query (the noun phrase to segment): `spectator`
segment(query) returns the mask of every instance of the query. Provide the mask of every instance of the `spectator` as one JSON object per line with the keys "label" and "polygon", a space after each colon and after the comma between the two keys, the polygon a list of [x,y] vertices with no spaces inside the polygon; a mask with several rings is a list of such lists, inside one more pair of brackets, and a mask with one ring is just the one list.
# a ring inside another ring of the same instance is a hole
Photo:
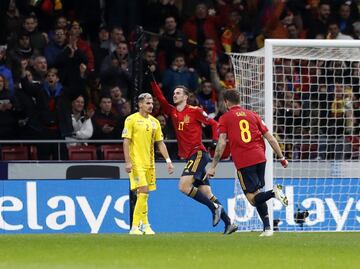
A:
{"label": "spectator", "polygon": [[[249,51],[250,46],[248,38],[245,33],[240,33],[236,39],[232,44],[232,48],[231,49],[233,53],[244,53]],[[289,37],[290,39],[290,35],[289,33]]]}
{"label": "spectator", "polygon": [[87,72],[87,60],[86,56],[77,46],[77,40],[72,34],[69,39],[69,42],[55,59],[55,65],[59,71],[60,77],[63,85],[73,90],[71,98],[72,99],[80,95],[86,96],[85,89],[85,76]]}
{"label": "spectator", "polygon": [[0,76],[1,74],[5,78],[8,85],[7,87],[11,96],[13,97],[14,95],[14,84],[12,72],[6,65],[6,52],[7,46],[0,46]]}
{"label": "spectator", "polygon": [[25,59],[29,60],[34,54],[36,54],[31,46],[30,37],[27,32],[23,32],[18,34],[18,40],[16,45],[12,48],[8,50],[6,62],[7,62],[7,65],[12,72],[14,81],[15,84],[20,82],[21,70],[21,62],[24,58]]}
{"label": "spectator", "polygon": [[45,48],[44,51],[44,55],[47,61],[49,67],[54,67],[56,63],[56,60],[59,54],[61,54],[63,50],[64,50],[67,44],[66,37],[66,33],[64,29],[62,28],[56,28],[54,31],[53,38]]}
{"label": "spectator", "polygon": [[[131,114],[131,105],[130,101],[126,101],[121,107],[121,112],[120,117],[122,117],[124,119],[129,115]],[[121,122],[123,122],[122,120]]]}
{"label": "spectator", "polygon": [[[71,108],[72,135],[71,137],[65,135],[65,140],[74,141],[84,140],[92,138],[93,133],[93,125],[91,119],[95,111],[85,111],[85,101],[84,97],[80,95],[72,101]],[[74,146],[79,145],[79,143],[68,143],[67,146]]]}
{"label": "spectator", "polygon": [[334,22],[329,22],[328,26],[328,30],[327,39],[338,39],[347,40],[351,40],[353,39],[351,36],[343,34],[340,30],[339,26],[337,22],[333,21]]}
{"label": "spectator", "polygon": [[53,28],[48,34],[49,42],[53,41],[55,36],[55,30],[60,28],[64,30],[65,37],[67,35],[68,29],[68,21],[66,16],[60,15],[59,16],[55,18],[55,24]]}
{"label": "spectator", "polygon": [[81,38],[82,30],[80,26],[80,23],[74,20],[71,24],[69,32],[70,38],[69,37],[69,42],[74,42],[74,43],[79,50],[85,55],[86,55],[87,61],[87,68],[88,72],[93,72],[95,68],[94,63],[94,56],[89,43],[83,39]]}
{"label": "spectator", "polygon": [[199,75],[202,79],[210,79],[210,65],[214,64],[216,65],[218,61],[218,53],[216,52],[215,43],[213,39],[206,39],[204,43],[204,47],[203,52],[198,54],[194,64],[197,71]]}
{"label": "spectator", "polygon": [[340,4],[340,6],[338,10],[337,19],[337,23],[339,26],[341,34],[342,33],[346,35],[353,35],[354,31],[353,30],[353,24],[358,17],[358,11],[359,10],[355,9],[357,14],[353,17],[351,13],[351,8],[347,1],[345,2]]}
{"label": "spectator", "polygon": [[110,35],[109,54],[113,53],[117,48],[121,42],[126,42],[126,39],[122,28],[118,26],[112,28]]}
{"label": "spectator", "polygon": [[42,100],[41,95],[41,83],[33,81],[33,76],[30,70],[25,68],[28,64],[28,60],[21,60],[21,81],[19,89],[17,89],[15,96],[17,103],[17,109],[19,128],[19,139],[31,139],[35,140],[40,139],[44,136],[43,133],[43,127],[41,122],[40,113],[42,107],[41,104]]}
{"label": "spectator", "polygon": [[110,44],[109,35],[109,31],[107,27],[105,26],[101,26],[98,33],[98,37],[96,41],[92,42],[91,47],[94,55],[95,67],[95,71],[98,75],[100,71],[100,67],[103,60],[109,53]]}
{"label": "spectator", "polygon": [[100,75],[101,81],[104,87],[109,87],[113,85],[117,85],[121,87],[123,91],[123,95],[127,96],[131,86],[131,78],[130,76],[131,72],[129,64],[130,64],[129,52],[127,43],[121,41],[117,49],[111,54],[105,57],[102,63],[100,71]]}
{"label": "spectator", "polygon": [[292,23],[287,26],[288,36],[289,39],[298,39],[300,38],[299,31],[295,23]]}
{"label": "spectator", "polygon": [[2,0],[3,4],[0,9],[0,44],[6,44],[11,34],[19,32],[19,31],[21,27],[21,15],[18,8],[16,4],[17,1],[7,1],[7,4],[4,0],[3,2]]}
{"label": "spectator", "polygon": [[100,102],[100,98],[103,93],[103,88],[101,83],[100,82],[100,78],[95,74],[97,73],[92,73],[87,77],[85,86],[86,90],[86,97],[88,98],[88,102],[87,107],[90,108],[94,109],[98,106]]}
{"label": "spectator", "polygon": [[33,74],[33,79],[41,83],[43,82],[47,74],[48,68],[47,61],[45,57],[43,56],[34,56],[30,61],[31,68],[33,69],[32,76]]}
{"label": "spectator", "polygon": [[17,123],[16,122],[16,117],[14,109],[14,100],[10,93],[7,83],[6,77],[0,74],[0,139],[8,140],[16,138],[17,133],[16,132]]}
{"label": "spectator", "polygon": [[211,118],[215,118],[215,117],[217,113],[217,104],[215,98],[215,93],[213,90],[211,82],[204,79],[201,83],[200,90],[198,94],[197,95],[197,99],[199,100],[199,104],[208,115]]}
{"label": "spectator", "polygon": [[146,46],[148,47],[146,48],[152,50],[155,52],[157,65],[160,72],[163,72],[167,67],[168,66],[165,52],[160,46],[160,40],[159,35],[150,35],[148,38]]}
{"label": "spectator", "polygon": [[[30,36],[31,44],[32,48],[42,53],[48,41],[48,37],[46,33],[43,33],[38,30],[38,20],[36,16],[34,15],[27,15],[23,20],[22,26],[22,30],[26,32]],[[13,36],[9,42],[12,47],[16,42],[17,38],[17,34],[16,35],[15,32]]]}
{"label": "spectator", "polygon": [[360,39],[360,21],[357,21],[353,23],[354,34],[353,35],[355,39]]}
{"label": "spectator", "polygon": [[268,38],[288,38],[288,34],[287,27],[289,24],[294,23],[294,16],[292,12],[285,6],[285,1],[278,1],[278,3],[276,6],[273,14],[269,21],[265,27],[265,37]]}
{"label": "spectator", "polygon": [[[99,140],[109,139],[114,140],[119,138],[122,130],[119,127],[120,120],[112,111],[112,101],[110,96],[102,96],[100,99],[99,109],[97,110],[92,118],[92,122],[94,127],[93,139],[101,139]],[[122,126],[123,128],[123,123]]]}
{"label": "spectator", "polygon": [[221,47],[219,37],[219,30],[223,25],[224,23],[219,16],[215,16],[209,15],[209,11],[207,6],[204,2],[199,2],[195,7],[194,16],[185,21],[182,29],[185,34],[189,39],[189,42],[197,46],[198,50],[202,50],[201,49],[206,38],[212,38],[215,42],[217,50],[221,50]]}
{"label": "spectator", "polygon": [[179,13],[180,14],[179,10],[175,4],[176,1],[172,0],[160,0],[156,1],[148,1],[149,3],[145,6],[144,10],[148,11],[144,13],[144,24],[147,30],[157,33],[158,33],[167,17],[173,17],[176,22],[180,19]]}
{"label": "spectator", "polygon": [[[59,82],[58,71],[53,68],[48,70],[44,82],[41,81],[35,82],[25,78],[26,63],[22,67],[23,78],[21,81],[23,90],[31,95],[39,96],[39,103],[38,107],[39,111],[39,116],[41,124],[41,135],[40,139],[47,139],[52,140],[61,139],[60,129],[62,129],[62,133],[72,133],[67,124],[60,126],[59,120],[62,118],[66,118],[66,102],[64,101],[62,96],[64,91],[62,84]],[[39,144],[38,148],[40,160],[47,160],[51,159],[56,160],[63,157],[58,150],[58,146],[55,144]]]}
{"label": "spectator", "polygon": [[309,38],[314,38],[318,35],[320,34],[321,35],[326,36],[327,32],[327,25],[329,21],[331,13],[331,7],[329,3],[325,2],[320,2],[320,3],[317,10],[317,14],[311,19],[307,22],[307,27],[308,31],[307,36]]}
{"label": "spectator", "polygon": [[225,52],[228,53],[232,52],[232,45],[238,38],[242,33],[243,37],[245,37],[245,36],[242,32],[240,26],[241,16],[239,10],[234,9],[230,12],[227,25],[225,27],[221,36],[221,42]]}
{"label": "spectator", "polygon": [[183,55],[179,54],[174,57],[171,67],[165,70],[163,75],[162,86],[164,93],[164,95],[169,102],[172,102],[172,98],[173,90],[177,85],[183,85],[193,92],[197,90],[198,84],[198,76],[194,70],[187,67],[186,64],[185,59]]}
{"label": "spectator", "polygon": [[331,111],[328,123],[329,128],[328,129],[328,135],[344,135],[347,127],[347,133],[351,133],[353,124],[353,105],[352,101],[353,101],[352,88],[345,89],[343,85],[339,84],[335,84],[335,92],[334,99],[331,104]]}
{"label": "spectator", "polygon": [[177,28],[177,22],[175,16],[167,16],[164,21],[163,29],[164,31],[161,37],[159,47],[164,51],[166,59],[166,66],[169,66],[175,54],[179,53],[186,54],[190,54],[190,47],[186,35]]}
{"label": "spectator", "polygon": [[143,92],[147,92],[151,91],[151,85],[150,85],[154,77],[156,81],[160,81],[161,79],[161,74],[159,70],[158,65],[156,58],[156,54],[154,50],[152,48],[148,47],[144,50],[143,57],[143,72],[144,70],[143,79],[143,83],[142,88]]}
{"label": "spectator", "polygon": [[110,89],[110,95],[112,103],[112,112],[114,115],[121,116],[122,114],[122,109],[123,105],[128,101],[123,97],[123,93],[122,90],[119,86],[115,86]]}
{"label": "spectator", "polygon": [[101,68],[99,72],[104,73],[112,67],[114,66],[121,67],[121,65],[124,61],[128,61],[129,53],[128,45],[126,42],[120,41],[115,50],[112,53],[105,57],[101,64]]}

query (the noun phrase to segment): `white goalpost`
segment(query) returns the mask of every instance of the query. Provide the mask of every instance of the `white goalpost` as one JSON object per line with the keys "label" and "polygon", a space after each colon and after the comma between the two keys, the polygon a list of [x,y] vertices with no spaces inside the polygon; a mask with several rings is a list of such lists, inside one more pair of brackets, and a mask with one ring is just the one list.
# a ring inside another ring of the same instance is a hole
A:
{"label": "white goalpost", "polygon": [[[268,202],[270,219],[275,230],[286,231],[327,231],[360,230],[360,155],[359,150],[360,126],[360,40],[265,40],[265,48],[254,52],[239,54],[230,54],[236,78],[236,88],[241,94],[242,106],[255,111],[263,117],[269,129],[278,139],[287,158],[290,162],[288,169],[283,169],[267,144],[266,190],[271,189],[274,183],[285,185],[285,192],[289,200],[289,206],[285,209],[275,198]],[[241,230],[262,230],[262,224],[257,214],[246,201],[238,182],[235,180],[235,219]]]}

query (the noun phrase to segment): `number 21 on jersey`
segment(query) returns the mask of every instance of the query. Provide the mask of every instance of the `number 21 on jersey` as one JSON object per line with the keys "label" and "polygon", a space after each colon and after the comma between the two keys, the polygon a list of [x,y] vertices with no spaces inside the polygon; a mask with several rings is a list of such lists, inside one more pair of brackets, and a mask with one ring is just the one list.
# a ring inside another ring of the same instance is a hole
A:
{"label": "number 21 on jersey", "polygon": [[244,143],[248,143],[250,142],[252,137],[251,138],[251,133],[249,127],[249,122],[247,120],[243,119],[239,121],[239,125],[241,133],[241,138]]}

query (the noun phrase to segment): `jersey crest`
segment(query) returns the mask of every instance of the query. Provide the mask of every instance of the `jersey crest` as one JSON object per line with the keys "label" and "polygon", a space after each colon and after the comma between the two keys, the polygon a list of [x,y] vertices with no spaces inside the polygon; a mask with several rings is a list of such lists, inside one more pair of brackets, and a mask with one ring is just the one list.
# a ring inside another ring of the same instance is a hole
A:
{"label": "jersey crest", "polygon": [[190,117],[187,115],[185,115],[183,122],[185,123],[189,123],[190,121]]}

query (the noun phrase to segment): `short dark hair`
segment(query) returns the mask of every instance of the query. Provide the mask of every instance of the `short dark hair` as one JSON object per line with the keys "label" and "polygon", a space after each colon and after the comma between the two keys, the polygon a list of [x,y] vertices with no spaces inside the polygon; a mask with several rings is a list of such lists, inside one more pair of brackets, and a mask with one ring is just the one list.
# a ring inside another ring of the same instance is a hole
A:
{"label": "short dark hair", "polygon": [[111,101],[111,96],[108,94],[104,94],[100,96],[99,100],[101,103],[102,99],[110,99]]}
{"label": "short dark hair", "polygon": [[223,94],[223,96],[224,100],[225,100],[233,104],[239,104],[240,102],[240,95],[238,91],[230,89],[226,90]]}

